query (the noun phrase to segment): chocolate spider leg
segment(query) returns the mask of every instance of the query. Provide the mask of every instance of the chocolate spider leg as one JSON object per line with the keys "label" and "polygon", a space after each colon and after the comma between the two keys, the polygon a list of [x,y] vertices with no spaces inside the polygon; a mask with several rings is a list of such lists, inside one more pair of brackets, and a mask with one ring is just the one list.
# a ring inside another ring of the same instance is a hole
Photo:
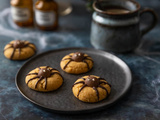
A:
{"label": "chocolate spider leg", "polygon": [[38,67],[39,70],[42,70],[40,69],[42,68]]}
{"label": "chocolate spider leg", "polygon": [[95,62],[91,59],[86,58],[86,60],[90,60],[93,64]]}
{"label": "chocolate spider leg", "polygon": [[44,79],[45,78],[41,76],[37,82],[36,81],[35,88],[37,88],[38,82]]}
{"label": "chocolate spider leg", "polygon": [[106,81],[100,81],[100,85],[101,83],[108,84],[111,88],[111,84],[109,84],[104,78],[97,78],[100,80],[104,80]]}
{"label": "chocolate spider leg", "polygon": [[99,84],[103,84],[102,83],[106,84],[108,83],[104,81],[100,81]]}
{"label": "chocolate spider leg", "polygon": [[104,83],[105,84],[109,85],[111,88],[111,86],[108,82],[102,81],[100,81],[100,84]]}
{"label": "chocolate spider leg", "polygon": [[46,66],[46,69],[50,67],[48,66]]}
{"label": "chocolate spider leg", "polygon": [[74,87],[74,85],[81,83],[85,84],[85,82],[84,81],[80,81],[75,83],[74,83],[72,87]]}
{"label": "chocolate spider leg", "polygon": [[27,76],[30,75],[38,75],[38,73],[31,73],[27,74]]}
{"label": "chocolate spider leg", "polygon": [[105,90],[107,94],[108,97],[109,93],[108,90],[104,87],[100,85],[97,87],[99,87]]}
{"label": "chocolate spider leg", "polygon": [[25,45],[34,45],[34,46],[36,45],[32,43],[28,43]]}
{"label": "chocolate spider leg", "polygon": [[36,52],[35,48],[29,45],[33,45],[36,46],[34,44],[30,43],[25,44],[25,43],[24,41],[25,46],[24,44],[24,47],[29,47],[30,48],[35,52]]}
{"label": "chocolate spider leg", "polygon": [[28,80],[27,84],[32,80],[38,78],[39,78],[39,76],[35,76],[37,77],[34,77]]}
{"label": "chocolate spider leg", "polygon": [[13,48],[13,45],[11,45],[11,46],[3,50],[4,53],[7,49],[12,48]]}
{"label": "chocolate spider leg", "polygon": [[87,79],[84,78],[79,78],[85,80]]}
{"label": "chocolate spider leg", "polygon": [[99,93],[96,87],[93,87],[93,88],[96,92],[96,94],[99,101]]}
{"label": "chocolate spider leg", "polygon": [[45,90],[47,87],[47,78],[45,78]]}
{"label": "chocolate spider leg", "polygon": [[83,88],[85,88],[87,85],[84,84],[79,91],[77,97],[79,97],[79,95]]}
{"label": "chocolate spider leg", "polygon": [[84,58],[92,58],[89,56],[84,56]]}
{"label": "chocolate spider leg", "polygon": [[[84,59],[89,60],[93,63],[94,61],[90,58],[92,57],[88,56],[85,56]],[[89,57],[90,57],[89,59],[88,57]]]}
{"label": "chocolate spider leg", "polygon": [[59,70],[53,68],[51,69],[50,70],[50,71],[54,70],[58,71]]}
{"label": "chocolate spider leg", "polygon": [[53,72],[49,75],[51,76],[55,74],[57,74],[61,76],[63,78],[61,74],[57,72]]}
{"label": "chocolate spider leg", "polygon": [[72,60],[70,59],[67,63],[63,68],[64,70]]}
{"label": "chocolate spider leg", "polygon": [[71,60],[71,58],[66,58],[61,61],[70,60]]}
{"label": "chocolate spider leg", "polygon": [[30,48],[35,52],[36,52],[35,48],[31,46],[27,46]]}
{"label": "chocolate spider leg", "polygon": [[84,59],[83,62],[87,64],[88,71],[90,69],[89,65]]}
{"label": "chocolate spider leg", "polygon": [[19,52],[19,58],[21,54],[21,48],[18,48]]}
{"label": "chocolate spider leg", "polygon": [[29,43],[24,43],[27,41],[22,42],[25,44],[24,47],[30,46],[28,45],[31,43],[27,42]]}
{"label": "chocolate spider leg", "polygon": [[10,59],[12,59],[14,55],[16,49],[14,48],[12,53],[10,57]]}

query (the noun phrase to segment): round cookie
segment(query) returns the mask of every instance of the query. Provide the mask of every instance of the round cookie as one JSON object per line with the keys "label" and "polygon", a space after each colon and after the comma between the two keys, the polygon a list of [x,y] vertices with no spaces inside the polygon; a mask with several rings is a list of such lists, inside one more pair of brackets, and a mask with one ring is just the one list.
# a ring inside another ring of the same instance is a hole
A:
{"label": "round cookie", "polygon": [[28,58],[32,56],[36,53],[36,49],[35,45],[29,42],[30,41],[15,40],[13,41],[12,41],[4,47],[4,54],[6,58],[13,60],[23,60]]}
{"label": "round cookie", "polygon": [[111,91],[111,85],[103,78],[97,77],[99,76],[90,75],[88,76],[83,76],[83,77],[78,79],[74,84],[72,87],[72,91],[75,97],[84,102],[89,102],[91,103],[100,101],[104,99],[109,96],[109,95]]}
{"label": "round cookie", "polygon": [[47,92],[52,91],[57,89],[61,86],[63,82],[63,78],[59,72],[59,71],[48,66],[43,66],[39,67],[33,70],[28,73],[25,79],[25,81],[29,88],[30,88],[37,91]]}
{"label": "round cookie", "polygon": [[71,53],[62,58],[60,65],[62,70],[68,73],[74,74],[78,74],[85,73],[92,69],[93,65],[93,61],[91,57],[86,54],[78,52],[74,53]]}

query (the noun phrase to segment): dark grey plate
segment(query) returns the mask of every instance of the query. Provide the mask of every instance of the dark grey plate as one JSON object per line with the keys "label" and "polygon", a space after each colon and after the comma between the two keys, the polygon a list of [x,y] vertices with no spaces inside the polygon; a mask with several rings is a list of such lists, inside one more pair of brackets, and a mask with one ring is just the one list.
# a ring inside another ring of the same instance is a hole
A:
{"label": "dark grey plate", "polygon": [[[131,86],[132,81],[130,69],[128,67],[122,60],[111,54],[103,51],[93,49],[81,48],[69,48],[67,49],[63,49],[55,50],[47,52],[40,54],[33,58],[23,65],[17,74],[16,79],[16,85],[21,94],[27,99],[33,103],[44,108],[55,111],[55,112],[66,113],[80,113],[89,112],[101,109],[102,108],[107,107],[118,101],[129,89]],[[97,103],[92,104],[90,103],[85,103],[80,101],[76,98],[73,96],[71,88],[73,84],[79,77],[83,76],[86,75],[95,75],[100,76],[106,79],[112,86],[112,90],[110,96],[106,99]],[[58,90],[51,92],[45,93],[39,92],[29,89],[25,83],[25,75],[32,70],[39,66],[50,66],[54,68],[58,69],[64,78],[64,82],[62,86]],[[94,66],[92,70],[89,72],[84,74],[78,75],[76,75],[68,74],[62,71],[59,64],[60,64],[61,59],[66,55],[72,52],[77,52],[77,51],[81,52],[86,53],[93,58],[94,62]]]}

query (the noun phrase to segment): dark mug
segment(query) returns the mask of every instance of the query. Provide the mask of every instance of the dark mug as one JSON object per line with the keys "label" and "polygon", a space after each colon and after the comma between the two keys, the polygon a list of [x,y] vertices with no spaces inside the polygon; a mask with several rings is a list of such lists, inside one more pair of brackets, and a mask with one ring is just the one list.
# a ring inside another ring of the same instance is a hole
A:
{"label": "dark mug", "polygon": [[[153,10],[148,8],[141,10],[140,9],[140,4],[132,0],[104,0],[106,1],[95,2],[93,3],[93,7],[95,11],[93,14],[92,18],[91,33],[90,39],[91,43],[95,48],[114,52],[127,52],[133,50],[138,47],[140,43],[141,37],[148,32],[153,28],[154,28],[157,22],[157,16]],[[151,22],[151,24],[146,25],[144,26],[146,27],[141,30],[140,29],[140,22],[141,16],[145,13],[149,13],[152,17],[153,18]]]}

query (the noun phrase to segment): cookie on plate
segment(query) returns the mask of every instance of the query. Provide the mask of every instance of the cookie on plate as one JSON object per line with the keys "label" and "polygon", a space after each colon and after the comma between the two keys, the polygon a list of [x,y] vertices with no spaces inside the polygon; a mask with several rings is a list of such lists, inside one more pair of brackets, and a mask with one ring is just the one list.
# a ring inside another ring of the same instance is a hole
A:
{"label": "cookie on plate", "polygon": [[37,91],[47,92],[52,91],[57,89],[61,86],[63,82],[63,78],[59,72],[59,71],[55,69],[48,66],[43,66],[39,67],[29,72],[26,77],[25,81],[29,88],[30,88]]}
{"label": "cookie on plate", "polygon": [[36,49],[35,45],[29,42],[30,41],[15,40],[13,41],[12,41],[8,44],[5,46],[4,50],[4,54],[6,58],[13,60],[23,60],[28,58],[32,56],[36,53]]}
{"label": "cookie on plate", "polygon": [[71,53],[62,58],[60,65],[62,70],[68,73],[74,74],[78,74],[85,73],[92,69],[93,65],[93,61],[91,57],[84,53],[78,52],[74,53]]}
{"label": "cookie on plate", "polygon": [[91,103],[100,101],[104,99],[109,96],[109,95],[111,91],[111,85],[103,78],[101,78],[97,76],[93,75],[88,75],[90,76],[83,76],[83,77],[78,79],[73,85],[72,87],[72,91],[75,97],[84,102],[89,102]]}

